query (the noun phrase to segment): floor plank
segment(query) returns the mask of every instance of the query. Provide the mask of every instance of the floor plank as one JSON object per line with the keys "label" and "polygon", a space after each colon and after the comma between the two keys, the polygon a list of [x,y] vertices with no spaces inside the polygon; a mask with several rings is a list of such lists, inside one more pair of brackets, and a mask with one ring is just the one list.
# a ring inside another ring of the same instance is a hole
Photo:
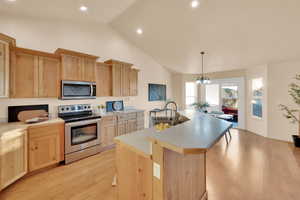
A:
{"label": "floor plank", "polygon": [[[300,200],[300,150],[295,148],[288,143],[272,140],[244,131],[232,130],[233,137],[230,143],[227,145],[224,138],[207,153],[207,173],[208,195],[208,200]],[[114,149],[66,166],[61,166],[39,174],[22,179],[0,193],[0,200],[116,200],[116,188],[111,187],[115,169],[114,158]]]}

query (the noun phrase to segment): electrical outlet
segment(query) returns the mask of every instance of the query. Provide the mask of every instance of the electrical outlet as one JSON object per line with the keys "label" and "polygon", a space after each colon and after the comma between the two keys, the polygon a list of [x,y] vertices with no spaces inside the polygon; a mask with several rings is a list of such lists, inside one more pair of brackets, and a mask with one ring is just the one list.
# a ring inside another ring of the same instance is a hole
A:
{"label": "electrical outlet", "polygon": [[154,162],[153,165],[153,176],[157,178],[158,179],[160,179],[160,165]]}

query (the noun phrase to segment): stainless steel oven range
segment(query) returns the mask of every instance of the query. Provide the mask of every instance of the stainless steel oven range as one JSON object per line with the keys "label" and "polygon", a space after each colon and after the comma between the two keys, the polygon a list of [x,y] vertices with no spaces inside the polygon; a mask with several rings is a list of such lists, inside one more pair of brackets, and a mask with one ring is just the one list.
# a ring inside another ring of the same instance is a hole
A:
{"label": "stainless steel oven range", "polygon": [[65,121],[65,163],[67,164],[74,161],[99,153],[101,149],[100,145],[101,141],[101,137],[100,126],[101,116],[93,114],[92,109],[90,104],[80,104],[76,105],[64,105],[58,107],[58,116]]}

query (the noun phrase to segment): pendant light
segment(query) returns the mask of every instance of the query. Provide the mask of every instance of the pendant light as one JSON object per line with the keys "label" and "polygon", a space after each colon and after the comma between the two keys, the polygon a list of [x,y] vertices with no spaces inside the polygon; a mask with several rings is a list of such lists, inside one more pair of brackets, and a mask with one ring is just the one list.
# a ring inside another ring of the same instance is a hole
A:
{"label": "pendant light", "polygon": [[204,76],[204,56],[205,52],[201,52],[202,60],[202,72],[201,76],[197,78],[196,83],[199,84],[209,84],[211,82],[209,78]]}

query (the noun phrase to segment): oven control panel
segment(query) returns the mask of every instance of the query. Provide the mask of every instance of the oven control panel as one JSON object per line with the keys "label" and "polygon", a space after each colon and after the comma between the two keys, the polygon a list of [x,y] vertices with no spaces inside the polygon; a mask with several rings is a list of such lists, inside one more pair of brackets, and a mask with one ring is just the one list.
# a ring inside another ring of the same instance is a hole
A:
{"label": "oven control panel", "polygon": [[91,104],[76,104],[74,105],[64,105],[58,106],[58,112],[59,114],[70,113],[79,112],[88,111],[92,111],[92,107]]}

